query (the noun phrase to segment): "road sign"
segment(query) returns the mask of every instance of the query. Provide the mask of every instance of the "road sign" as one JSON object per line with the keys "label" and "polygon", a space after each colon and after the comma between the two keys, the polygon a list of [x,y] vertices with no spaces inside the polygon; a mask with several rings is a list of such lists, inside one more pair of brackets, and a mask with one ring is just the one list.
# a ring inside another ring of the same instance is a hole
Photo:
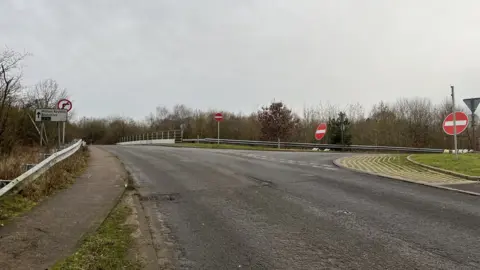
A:
{"label": "road sign", "polygon": [[327,124],[325,123],[321,123],[317,128],[315,132],[315,138],[316,140],[320,140],[325,136],[327,129]]}
{"label": "road sign", "polygon": [[58,101],[57,106],[58,109],[63,109],[67,110],[68,113],[72,108],[73,106],[72,107],[72,102],[70,100],[66,99],[62,99]]}
{"label": "road sign", "polygon": [[476,110],[478,106],[480,103],[480,98],[472,98],[468,99],[463,99],[464,102],[468,107],[472,113],[473,114]]}
{"label": "road sign", "polygon": [[218,122],[223,120],[223,115],[220,113],[216,113],[214,117],[214,119]]}
{"label": "road sign", "polygon": [[35,114],[35,121],[39,122],[43,121],[58,122],[63,122],[67,121],[67,117],[68,111],[65,109],[51,109],[47,108],[45,109],[36,109]]}
{"label": "road sign", "polygon": [[[455,112],[456,124],[456,133],[457,135],[463,132],[467,127],[469,122],[468,117],[465,113],[461,112]],[[442,126],[445,133],[449,135],[454,135],[453,113],[450,113],[445,119]]]}

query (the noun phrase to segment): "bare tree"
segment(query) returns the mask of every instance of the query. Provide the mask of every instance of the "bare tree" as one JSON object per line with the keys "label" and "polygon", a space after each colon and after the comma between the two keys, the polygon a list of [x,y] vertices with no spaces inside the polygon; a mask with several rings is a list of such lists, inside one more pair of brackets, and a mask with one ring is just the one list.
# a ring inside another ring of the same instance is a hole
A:
{"label": "bare tree", "polygon": [[59,84],[53,79],[47,79],[39,82],[35,85],[31,91],[27,94],[29,101],[34,107],[39,108],[56,108],[57,102],[61,99],[66,98],[68,94],[67,90],[63,88],[60,88]]}
{"label": "bare tree", "polygon": [[21,54],[12,50],[6,49],[0,55],[0,139],[2,142],[2,151],[5,146],[3,143],[5,139],[3,135],[6,129],[7,121],[12,107],[17,99],[20,92],[21,88],[20,80],[22,76],[21,70],[19,65],[21,61],[25,58],[27,54]]}

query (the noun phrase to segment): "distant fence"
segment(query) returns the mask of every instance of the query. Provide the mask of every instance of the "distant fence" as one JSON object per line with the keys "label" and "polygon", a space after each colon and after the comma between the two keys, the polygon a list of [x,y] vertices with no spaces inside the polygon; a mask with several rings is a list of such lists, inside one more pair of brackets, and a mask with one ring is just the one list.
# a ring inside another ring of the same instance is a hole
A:
{"label": "distant fence", "polygon": [[143,141],[150,144],[154,141],[157,141],[157,143],[161,143],[161,139],[168,143],[171,139],[176,143],[182,142],[183,134],[182,130],[168,130],[166,131],[161,131],[149,132],[121,137],[117,144],[121,144],[125,145],[130,144],[141,144],[139,143],[128,143],[131,142],[136,142]]}

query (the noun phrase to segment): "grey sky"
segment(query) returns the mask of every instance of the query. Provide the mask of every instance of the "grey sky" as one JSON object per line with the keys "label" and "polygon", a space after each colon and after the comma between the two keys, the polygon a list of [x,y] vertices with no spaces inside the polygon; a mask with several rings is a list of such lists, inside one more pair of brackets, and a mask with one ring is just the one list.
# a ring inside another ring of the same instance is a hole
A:
{"label": "grey sky", "polygon": [[360,103],[367,108],[380,100],[392,101],[401,96],[408,97],[421,96],[441,100],[449,95],[449,85],[455,83],[459,104],[462,98],[480,96],[480,1],[408,0],[396,1],[374,0],[287,0],[145,0],[137,1],[115,0],[107,1],[95,0],[0,0],[0,43],[13,49],[32,53],[25,63],[25,82],[29,85],[46,78],[54,78],[70,92],[77,116],[127,115],[141,120],[158,105],[172,106],[179,103],[196,108],[250,112],[274,99],[283,101],[300,112],[304,105],[315,105],[321,101],[335,104]]}

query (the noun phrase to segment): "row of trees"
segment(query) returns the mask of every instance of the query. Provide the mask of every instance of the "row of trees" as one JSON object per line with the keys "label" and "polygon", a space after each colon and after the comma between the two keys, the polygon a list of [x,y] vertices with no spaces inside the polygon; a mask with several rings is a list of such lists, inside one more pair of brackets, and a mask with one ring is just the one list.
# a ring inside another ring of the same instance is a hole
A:
{"label": "row of trees", "polygon": [[[447,100],[439,104],[433,104],[430,100],[423,98],[403,98],[391,103],[379,102],[367,113],[362,105],[354,104],[342,108],[325,103],[304,109],[302,115],[294,114],[284,102],[274,102],[256,112],[249,114],[239,114],[223,111],[224,119],[221,126],[221,138],[256,140],[273,140],[305,142],[315,142],[314,133],[317,125],[322,122],[328,123],[328,131],[321,143],[333,143],[400,146],[452,148],[452,138],[443,133],[441,126],[446,115],[451,112],[451,103]],[[33,86],[26,86],[22,84],[21,62],[29,55],[6,49],[0,55],[0,154],[7,154],[14,150],[16,146],[39,144],[39,130],[32,117],[36,108],[54,108],[59,99],[67,97],[67,91],[59,86],[55,80],[47,79],[39,82]],[[184,128],[184,138],[215,138],[217,134],[217,125],[213,118],[215,112],[195,109],[179,104],[171,108],[159,107],[142,121],[119,117],[97,118],[83,118],[78,121],[68,124],[67,140],[80,137],[97,144],[110,144],[118,142],[122,137],[149,132],[154,132]],[[459,147],[470,148],[475,141],[469,129],[459,136]],[[55,124],[45,127],[49,146],[53,146],[58,140]]]}
{"label": "row of trees", "polygon": [[[33,86],[27,86],[22,84],[22,63],[29,54],[25,53],[20,53],[7,48],[0,53],[0,155],[8,155],[18,147],[29,145],[35,145],[39,143],[39,131],[38,127],[34,121],[33,115],[36,108],[54,108],[58,100],[67,96],[67,91],[61,88],[55,80],[51,79],[46,79],[39,82]],[[50,139],[47,146],[53,146],[58,139],[56,129],[53,125],[47,125],[45,131],[46,137]]]}
{"label": "row of trees", "polygon": [[[364,108],[358,104],[347,106],[344,111],[337,107],[323,104],[316,107],[305,108],[302,115],[295,114],[282,102],[273,102],[257,112],[245,115],[222,111],[224,119],[221,125],[221,138],[234,139],[284,141],[315,142],[314,133],[318,124],[322,122],[328,123],[327,135],[320,143],[381,145],[442,148],[452,148],[452,137],[445,135],[441,127],[443,120],[452,109],[451,103],[446,100],[440,104],[433,104],[430,100],[422,98],[413,98],[409,99],[400,99],[392,103],[378,102],[367,115]],[[104,119],[90,119],[84,118],[75,124],[75,128],[79,131],[81,136],[100,144],[108,144],[117,142],[121,137],[150,132],[154,132],[184,128],[184,138],[217,138],[217,124],[213,117],[216,111],[203,111],[190,108],[184,105],[177,105],[172,108],[159,107],[141,122],[130,119],[115,117]],[[466,148],[472,147],[473,139],[469,130],[459,135],[459,147]]]}

